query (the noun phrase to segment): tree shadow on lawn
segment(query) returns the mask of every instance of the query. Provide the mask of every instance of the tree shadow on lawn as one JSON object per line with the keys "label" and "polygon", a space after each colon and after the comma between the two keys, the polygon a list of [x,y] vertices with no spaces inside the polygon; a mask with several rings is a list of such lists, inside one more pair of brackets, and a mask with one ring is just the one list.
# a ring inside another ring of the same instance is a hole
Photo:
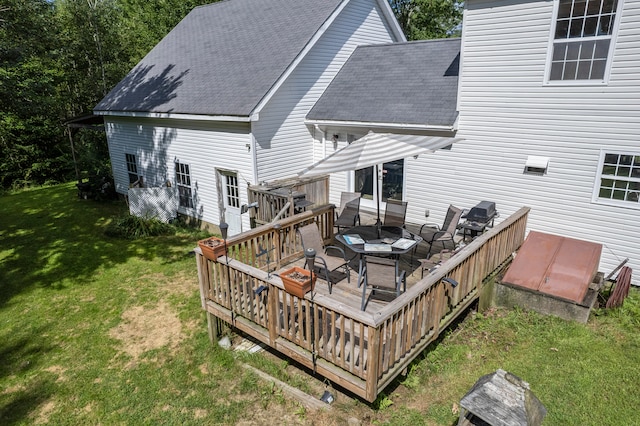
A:
{"label": "tree shadow on lawn", "polygon": [[74,184],[66,184],[26,191],[0,198],[0,297],[0,307],[5,306],[14,296],[35,286],[61,289],[75,283],[91,282],[97,270],[124,263],[133,257],[169,263],[178,260],[172,247],[184,244],[185,240],[176,239],[166,240],[161,244],[152,239],[130,241],[106,237],[104,233],[106,226],[113,217],[126,213],[127,209],[125,202],[101,202],[79,199]]}
{"label": "tree shadow on lawn", "polygon": [[[31,413],[37,412],[38,407],[44,407],[39,410],[41,416],[46,417],[47,411],[46,404],[51,403],[50,399],[53,394],[53,387],[56,385],[49,379],[36,379],[27,389],[23,389],[10,393],[4,393],[0,398],[0,424],[6,425],[21,424],[30,418]],[[44,418],[34,418],[30,421],[46,423],[48,419]]]}
{"label": "tree shadow on lawn", "polygon": [[0,394],[0,424],[6,425],[23,422],[39,406],[47,402],[53,393],[54,379],[45,375],[39,374],[35,377],[32,373],[42,368],[41,363],[54,348],[43,339],[31,338],[35,336],[42,336],[45,331],[41,326],[30,333],[28,338],[24,337],[12,340],[10,336],[2,336],[3,345],[0,351],[0,379],[13,376],[22,377],[32,377],[32,379],[22,380],[14,387],[5,387]]}

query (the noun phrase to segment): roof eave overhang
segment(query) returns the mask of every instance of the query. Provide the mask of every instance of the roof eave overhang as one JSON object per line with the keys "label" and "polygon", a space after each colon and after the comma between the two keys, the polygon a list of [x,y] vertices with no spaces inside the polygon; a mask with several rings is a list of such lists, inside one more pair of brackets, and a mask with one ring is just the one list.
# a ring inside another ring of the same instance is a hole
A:
{"label": "roof eave overhang", "polygon": [[305,124],[310,125],[328,127],[348,127],[374,129],[395,129],[404,130],[427,131],[454,132],[456,129],[455,123],[452,125],[436,125],[422,124],[402,123],[380,122],[345,121],[335,120],[320,120],[306,119]]}
{"label": "roof eave overhang", "polygon": [[252,121],[251,116],[221,115],[184,114],[180,113],[141,112],[117,111],[106,111],[94,110],[94,114],[98,115],[118,117],[141,118],[157,118],[183,120],[206,121],[235,122],[248,122]]}
{"label": "roof eave overhang", "polygon": [[388,0],[376,0],[383,13],[387,19],[392,31],[397,38],[396,42],[408,42],[405,35],[396,18],[392,8]]}

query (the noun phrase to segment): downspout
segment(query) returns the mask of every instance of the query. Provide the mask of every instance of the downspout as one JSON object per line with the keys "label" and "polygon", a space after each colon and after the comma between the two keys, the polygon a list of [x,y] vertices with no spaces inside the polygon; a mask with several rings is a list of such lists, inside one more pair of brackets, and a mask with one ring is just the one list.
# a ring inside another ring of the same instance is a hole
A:
{"label": "downspout", "polygon": [[258,177],[257,156],[257,148],[256,150],[257,142],[253,130],[253,123],[251,126],[250,138],[251,136],[251,144],[250,146],[252,163],[253,173],[253,185],[259,185]]}

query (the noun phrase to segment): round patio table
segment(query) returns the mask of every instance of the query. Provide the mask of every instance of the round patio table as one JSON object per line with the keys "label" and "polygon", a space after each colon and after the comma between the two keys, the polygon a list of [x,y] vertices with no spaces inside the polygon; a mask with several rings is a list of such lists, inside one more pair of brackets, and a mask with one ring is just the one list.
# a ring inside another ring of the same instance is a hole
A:
{"label": "round patio table", "polygon": [[[421,236],[410,232],[404,228],[392,226],[381,226],[379,230],[375,224],[370,226],[359,226],[350,228],[340,233],[335,236],[336,240],[345,245],[348,249],[361,256],[366,255],[392,255],[398,257],[402,254],[405,254],[412,250],[423,240]],[[358,242],[358,238],[364,242]]]}

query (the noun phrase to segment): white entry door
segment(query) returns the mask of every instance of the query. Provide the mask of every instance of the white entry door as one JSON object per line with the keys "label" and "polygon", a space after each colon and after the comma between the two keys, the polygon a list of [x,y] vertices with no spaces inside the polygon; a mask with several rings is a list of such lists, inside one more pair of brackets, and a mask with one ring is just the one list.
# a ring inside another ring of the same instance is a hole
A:
{"label": "white entry door", "polygon": [[242,232],[242,223],[240,203],[240,196],[237,173],[228,171],[219,171],[218,175],[221,180],[224,215],[224,220],[229,226],[228,231],[229,235],[234,235]]}

